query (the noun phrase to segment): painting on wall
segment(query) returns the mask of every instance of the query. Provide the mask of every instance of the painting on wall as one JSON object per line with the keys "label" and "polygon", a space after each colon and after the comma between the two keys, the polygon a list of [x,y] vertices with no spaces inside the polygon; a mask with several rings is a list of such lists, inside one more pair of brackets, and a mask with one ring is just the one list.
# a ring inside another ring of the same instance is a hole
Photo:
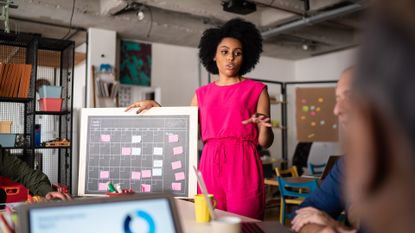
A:
{"label": "painting on wall", "polygon": [[338,141],[338,122],[337,118],[334,114],[333,111],[335,104],[335,87],[325,87],[323,88],[296,88],[296,112],[297,134],[297,140],[301,142],[316,142],[320,141],[329,142],[334,142]]}
{"label": "painting on wall", "polygon": [[120,83],[125,84],[145,86],[151,86],[151,44],[147,44],[139,42],[131,41],[121,41],[120,68]]}

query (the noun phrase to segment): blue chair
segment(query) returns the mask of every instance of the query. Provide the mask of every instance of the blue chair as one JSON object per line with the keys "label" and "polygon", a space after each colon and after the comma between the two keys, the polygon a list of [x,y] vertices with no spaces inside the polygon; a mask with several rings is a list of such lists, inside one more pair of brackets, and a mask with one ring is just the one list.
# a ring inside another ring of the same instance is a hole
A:
{"label": "blue chair", "polygon": [[[285,211],[287,204],[291,204],[298,205],[302,203],[306,197],[316,190],[318,186],[317,179],[305,182],[290,182],[286,181],[283,177],[278,176],[277,178],[280,192],[281,196],[280,215],[280,224],[284,224],[287,217]],[[307,190],[309,192],[304,192]]]}
{"label": "blue chair", "polygon": [[309,171],[311,175],[316,176],[321,176],[323,172],[325,167],[326,167],[326,163],[320,164],[315,164],[309,163]]}

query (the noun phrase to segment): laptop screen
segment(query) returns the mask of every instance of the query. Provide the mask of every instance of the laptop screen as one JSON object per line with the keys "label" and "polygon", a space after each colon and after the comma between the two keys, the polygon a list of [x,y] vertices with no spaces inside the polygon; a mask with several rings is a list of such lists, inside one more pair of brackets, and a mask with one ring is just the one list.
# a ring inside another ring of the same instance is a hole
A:
{"label": "laptop screen", "polygon": [[137,232],[162,233],[177,232],[175,226],[175,222],[168,198],[161,199],[148,199],[98,203],[92,203],[77,205],[68,205],[29,209],[28,216],[30,233],[51,233],[96,232],[105,233],[103,232],[120,233]]}

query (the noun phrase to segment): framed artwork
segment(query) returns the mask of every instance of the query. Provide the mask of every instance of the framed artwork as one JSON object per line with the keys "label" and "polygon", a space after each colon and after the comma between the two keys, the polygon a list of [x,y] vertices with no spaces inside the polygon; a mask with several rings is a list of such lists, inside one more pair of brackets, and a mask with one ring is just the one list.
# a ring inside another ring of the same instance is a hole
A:
{"label": "framed artwork", "polygon": [[151,44],[147,44],[139,42],[131,41],[121,41],[120,70],[120,83],[125,84],[145,86],[151,86]]}

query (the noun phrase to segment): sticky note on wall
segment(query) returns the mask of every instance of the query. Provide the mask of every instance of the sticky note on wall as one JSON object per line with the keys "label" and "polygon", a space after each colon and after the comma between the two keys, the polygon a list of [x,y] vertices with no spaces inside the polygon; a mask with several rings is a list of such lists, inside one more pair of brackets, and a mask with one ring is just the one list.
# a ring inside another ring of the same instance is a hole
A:
{"label": "sticky note on wall", "polygon": [[143,179],[144,178],[150,178],[151,176],[151,170],[143,170],[141,175]]}
{"label": "sticky note on wall", "polygon": [[178,172],[180,173],[175,173],[175,180],[177,181],[184,180],[185,179],[185,175],[184,172]]}
{"label": "sticky note on wall", "polygon": [[132,138],[132,143],[140,143],[142,139],[143,138],[139,135],[133,135]]}
{"label": "sticky note on wall", "polygon": [[141,148],[133,147],[131,153],[133,155],[141,155]]}
{"label": "sticky note on wall", "polygon": [[151,185],[147,184],[142,184],[141,187],[141,192],[151,192]]}
{"label": "sticky note on wall", "polygon": [[179,140],[179,136],[175,134],[172,134],[168,136],[168,139],[169,143],[176,142],[180,141]]}
{"label": "sticky note on wall", "polygon": [[183,154],[183,147],[181,146],[177,147],[174,147],[173,149],[173,153],[174,155],[178,155]]}
{"label": "sticky note on wall", "polygon": [[121,152],[122,155],[131,155],[131,148],[129,147],[122,147]]}
{"label": "sticky note on wall", "polygon": [[106,191],[107,189],[107,183],[98,183],[98,190],[101,191]]}
{"label": "sticky note on wall", "polygon": [[104,135],[101,135],[100,139],[101,137],[101,142],[110,142],[111,140],[111,139],[110,135],[102,134]]}
{"label": "sticky note on wall", "polygon": [[163,160],[154,160],[153,163],[153,167],[162,167],[163,165]]}
{"label": "sticky note on wall", "polygon": [[173,170],[182,168],[182,166],[181,161],[174,161],[176,162],[172,162],[172,168]]}
{"label": "sticky note on wall", "polygon": [[156,168],[152,169],[153,176],[162,176],[162,169],[160,168]]}
{"label": "sticky note on wall", "polygon": [[103,179],[108,179],[109,177],[109,171],[100,171],[100,178]]}
{"label": "sticky note on wall", "polygon": [[134,180],[140,180],[141,176],[141,173],[139,172],[134,172],[134,170],[131,174],[131,179]]}
{"label": "sticky note on wall", "polygon": [[172,190],[177,191],[181,191],[181,183],[173,182],[172,185]]}
{"label": "sticky note on wall", "polygon": [[154,147],[153,150],[153,154],[156,155],[163,155],[163,148],[161,147]]}

